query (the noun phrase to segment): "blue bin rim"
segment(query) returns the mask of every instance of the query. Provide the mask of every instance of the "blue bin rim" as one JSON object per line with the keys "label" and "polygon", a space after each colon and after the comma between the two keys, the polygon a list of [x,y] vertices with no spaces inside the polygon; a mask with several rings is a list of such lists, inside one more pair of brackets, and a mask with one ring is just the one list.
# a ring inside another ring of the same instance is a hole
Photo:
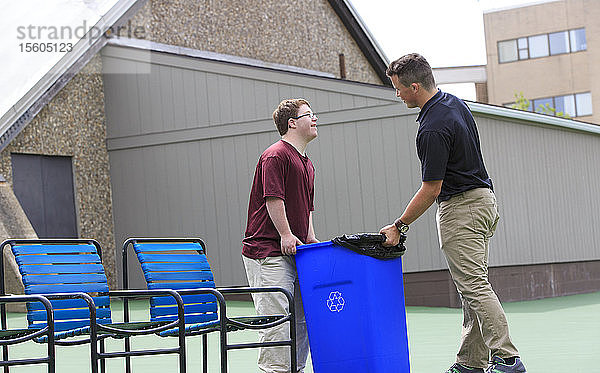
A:
{"label": "blue bin rim", "polygon": [[335,245],[332,241],[323,241],[321,242],[309,244],[299,245],[295,248],[298,250],[312,249],[326,247],[330,246]]}

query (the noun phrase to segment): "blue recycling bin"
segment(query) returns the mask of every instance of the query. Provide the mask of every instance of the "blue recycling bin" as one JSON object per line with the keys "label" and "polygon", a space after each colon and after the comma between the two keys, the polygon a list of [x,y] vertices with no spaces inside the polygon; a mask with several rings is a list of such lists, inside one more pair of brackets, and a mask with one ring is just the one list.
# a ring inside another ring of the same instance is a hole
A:
{"label": "blue recycling bin", "polygon": [[377,373],[408,373],[410,368],[401,258],[382,260],[359,254],[336,244],[331,241],[297,246],[296,262],[309,338],[311,355],[315,373],[362,372]]}

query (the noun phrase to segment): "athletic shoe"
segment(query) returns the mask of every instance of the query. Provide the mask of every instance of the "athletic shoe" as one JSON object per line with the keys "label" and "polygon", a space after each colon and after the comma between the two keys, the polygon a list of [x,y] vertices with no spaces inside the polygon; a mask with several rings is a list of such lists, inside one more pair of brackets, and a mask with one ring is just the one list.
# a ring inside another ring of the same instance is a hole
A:
{"label": "athletic shoe", "polygon": [[494,356],[491,361],[490,365],[485,371],[485,373],[526,373],[526,370],[522,362],[519,357],[515,357],[514,363],[510,366],[502,357]]}
{"label": "athletic shoe", "polygon": [[469,368],[462,365],[458,363],[456,363],[450,367],[445,373],[484,373],[484,370],[480,368]]}

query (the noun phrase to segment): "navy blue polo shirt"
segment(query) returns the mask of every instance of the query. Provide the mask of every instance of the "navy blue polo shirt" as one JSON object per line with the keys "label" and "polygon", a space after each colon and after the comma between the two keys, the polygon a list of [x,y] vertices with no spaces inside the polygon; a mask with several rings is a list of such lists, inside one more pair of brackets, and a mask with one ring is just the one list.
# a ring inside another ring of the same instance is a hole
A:
{"label": "navy blue polo shirt", "polygon": [[493,189],[492,182],[486,171],[481,153],[479,135],[473,116],[466,104],[458,98],[450,94],[439,91],[423,106],[417,118],[419,125],[416,142],[418,156],[421,162],[422,180],[427,181],[443,180],[441,191],[438,197],[438,202],[450,199],[453,195],[473,189],[483,187]]}

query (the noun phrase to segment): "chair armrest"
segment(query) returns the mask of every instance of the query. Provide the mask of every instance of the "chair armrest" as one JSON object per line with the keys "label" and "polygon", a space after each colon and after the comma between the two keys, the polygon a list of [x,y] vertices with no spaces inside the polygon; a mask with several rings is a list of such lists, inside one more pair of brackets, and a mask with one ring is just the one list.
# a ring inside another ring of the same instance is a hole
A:
{"label": "chair armrest", "polygon": [[[19,303],[33,301],[38,301],[43,304],[46,311],[47,322],[45,327],[33,333],[20,337],[3,340],[2,345],[16,344],[47,334],[49,339],[49,344],[54,344],[54,321],[52,305],[46,297],[39,295],[8,295],[6,296],[0,296],[0,304],[4,305],[6,303]],[[6,322],[3,317],[2,324],[3,322],[2,328],[7,328]]]}
{"label": "chair armrest", "polygon": [[[96,307],[92,297],[86,293],[56,293],[43,296],[51,300],[56,299],[67,299],[80,298],[85,300],[90,311],[90,325],[92,334],[97,334],[96,330],[103,330],[115,333],[124,334],[126,333],[131,335],[142,334],[149,334],[154,331],[153,329],[145,330],[141,332],[109,327],[101,324],[97,324],[96,317]],[[185,328],[183,306],[183,302],[180,296],[174,291],[166,289],[164,290],[159,289],[155,290],[135,290],[109,291],[107,295],[125,298],[145,298],[160,295],[169,295],[175,298],[178,305],[178,320],[158,328],[161,331],[170,327],[174,327],[180,322],[183,330]]]}
{"label": "chair armrest", "polygon": [[287,290],[281,287],[276,287],[219,287],[215,289],[223,294],[237,294],[248,293],[269,292],[281,292],[288,295],[291,297],[291,293]]}
{"label": "chair armrest", "polygon": [[266,319],[264,323],[254,324],[242,321],[238,318],[228,318],[227,320],[228,324],[238,327],[242,329],[246,329],[257,330],[270,328],[287,322],[292,320],[292,314],[286,315],[278,315],[258,316],[255,317],[260,320],[262,318]]}
{"label": "chair armrest", "polygon": [[216,288],[216,290],[223,294],[246,294],[268,292],[279,292],[284,294],[288,300],[288,304],[290,305],[290,311],[292,311],[294,302],[293,301],[293,297],[291,293],[287,290],[283,288],[279,287],[232,287],[228,288]]}
{"label": "chair armrest", "polygon": [[224,328],[226,323],[228,319],[226,310],[227,308],[225,300],[221,292],[220,292],[214,288],[203,288],[199,289],[178,289],[177,292],[181,295],[207,294],[213,294],[217,300],[218,304],[219,312],[219,322],[222,328]]}
{"label": "chair armrest", "polygon": [[130,335],[137,335],[152,334],[175,327],[179,327],[181,333],[185,330],[185,323],[184,304],[180,294],[176,291],[169,289],[148,289],[146,290],[121,290],[109,291],[108,295],[125,299],[130,298],[136,299],[143,298],[149,298],[155,296],[170,296],[174,298],[177,304],[178,310],[178,319],[167,324],[154,328],[139,330],[122,329],[105,325],[98,325],[99,329],[119,334]]}
{"label": "chair armrest", "polygon": [[93,298],[89,294],[81,292],[77,292],[75,293],[59,293],[45,294],[42,296],[50,300],[75,299],[79,298],[84,300],[87,304],[90,311],[90,319],[93,315],[94,322],[96,318],[96,307]]}
{"label": "chair armrest", "polygon": [[225,300],[221,292],[214,288],[197,288],[193,289],[179,289],[175,290],[178,294],[183,295],[206,294],[210,294],[214,295],[219,303],[219,304],[223,303],[223,305],[225,304]]}
{"label": "chair armrest", "polygon": [[[285,315],[283,319],[274,322],[268,327],[277,325],[289,320],[293,326],[295,323],[295,307],[292,294],[286,289],[279,287],[262,287],[258,288],[254,287],[236,287],[232,288],[217,288],[218,291],[223,294],[241,294],[254,293],[277,292],[283,293],[286,297],[288,301],[289,314]],[[259,328],[235,321],[226,317],[227,322],[234,325],[241,326],[251,329],[259,329]],[[257,315],[260,316],[273,316],[271,315]]]}

